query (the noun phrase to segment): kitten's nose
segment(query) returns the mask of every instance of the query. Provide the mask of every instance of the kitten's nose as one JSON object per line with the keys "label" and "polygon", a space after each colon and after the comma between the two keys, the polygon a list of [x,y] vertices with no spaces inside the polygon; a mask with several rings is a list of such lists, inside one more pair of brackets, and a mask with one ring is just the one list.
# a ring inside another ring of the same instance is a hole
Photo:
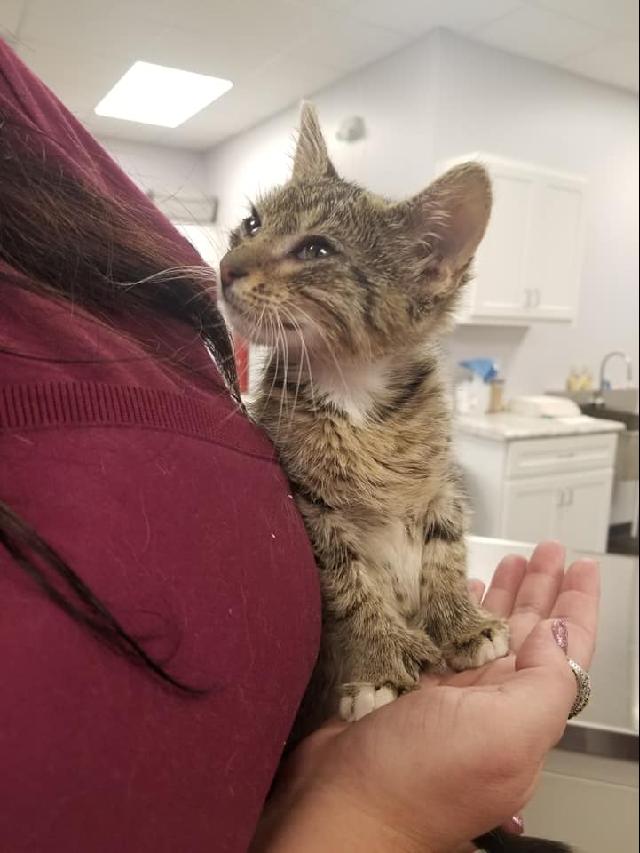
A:
{"label": "kitten's nose", "polygon": [[248,270],[243,266],[226,257],[222,259],[220,266],[220,276],[223,292],[226,296],[236,280],[248,275]]}

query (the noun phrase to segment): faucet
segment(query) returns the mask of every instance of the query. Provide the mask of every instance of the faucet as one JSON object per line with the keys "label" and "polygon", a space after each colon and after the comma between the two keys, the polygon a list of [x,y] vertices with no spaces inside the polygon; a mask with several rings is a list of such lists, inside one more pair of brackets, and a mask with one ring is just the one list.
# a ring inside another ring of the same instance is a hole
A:
{"label": "faucet", "polygon": [[599,389],[597,402],[604,404],[603,394],[606,389],[605,382],[605,373],[606,367],[610,359],[614,357],[619,357],[625,360],[627,368],[627,379],[630,383],[632,379],[632,364],[631,360],[627,354],[621,351],[613,351],[605,355],[601,363],[600,370]]}

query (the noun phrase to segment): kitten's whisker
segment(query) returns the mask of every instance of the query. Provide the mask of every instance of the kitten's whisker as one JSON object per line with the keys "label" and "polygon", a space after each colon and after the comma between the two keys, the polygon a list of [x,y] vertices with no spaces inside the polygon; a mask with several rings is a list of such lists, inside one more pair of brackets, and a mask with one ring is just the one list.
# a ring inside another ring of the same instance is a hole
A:
{"label": "kitten's whisker", "polygon": [[282,334],[282,338],[285,352],[284,358],[285,374],[281,398],[281,409],[282,407],[282,403],[285,403],[287,412],[289,408],[288,389],[289,357],[289,349],[288,340],[285,328],[280,317],[279,318],[280,326]]}
{"label": "kitten's whisker", "polygon": [[[267,380],[268,375],[275,353],[275,349],[271,344],[269,347],[269,356],[267,361],[262,367],[261,380],[261,384]],[[268,315],[263,318],[268,330],[267,333],[269,341],[273,335],[271,319],[269,315]]]}
{"label": "kitten's whisker", "polygon": [[313,389],[311,373],[311,367],[302,329],[298,323],[297,329],[300,340],[301,349],[301,353],[296,390],[296,396],[294,402],[294,409],[298,398],[299,389],[302,379],[305,361],[307,361],[309,372],[309,386],[311,390],[313,408],[315,411],[315,401],[313,397]]}
{"label": "kitten's whisker", "polygon": [[309,388],[311,396],[312,406],[312,410],[315,412],[317,409],[315,397],[315,391],[314,387],[312,367],[307,347],[303,339],[303,355],[306,360],[308,369],[309,379]]}
{"label": "kitten's whisker", "polygon": [[[292,312],[287,311],[288,315],[299,334],[301,345],[300,371],[303,370],[304,361],[306,361],[308,370],[309,388],[311,396],[313,410],[316,411],[316,405],[313,381],[313,374],[311,361],[304,337],[302,328],[298,320],[294,316]],[[315,326],[312,318],[305,312],[297,306],[296,308],[311,324]]]}
{"label": "kitten's whisker", "polygon": [[258,319],[255,323],[253,329],[254,333],[260,333],[267,308],[267,306],[263,305],[260,315]]}
{"label": "kitten's whisker", "polygon": [[279,348],[277,345],[277,331],[273,315],[270,315],[269,319],[270,321],[270,325],[274,339],[273,349],[272,352],[275,353],[276,361],[271,384],[264,406],[261,416],[266,409],[271,399],[275,385],[276,380],[278,376],[279,366]]}
{"label": "kitten's whisker", "polygon": [[280,437],[280,431],[284,398],[287,391],[287,384],[288,372],[286,344],[284,330],[280,316],[276,313],[276,318],[278,333],[278,340],[283,342],[283,352],[284,374],[280,397],[279,411],[277,429],[277,436]]}
{"label": "kitten's whisker", "polygon": [[[304,358],[300,358],[299,361],[295,393],[289,421],[289,426],[291,426],[292,419],[294,415],[297,403],[304,365]],[[281,309],[289,321],[293,326],[301,341],[301,350],[304,354],[305,348],[303,333],[300,325],[291,311],[283,307]]]}
{"label": "kitten's whisker", "polygon": [[[249,340],[253,336],[260,331],[260,327],[263,321],[266,308],[263,308],[263,310],[258,321],[252,323],[249,333]],[[228,415],[221,421],[221,425],[231,418],[233,414],[233,412]]]}
{"label": "kitten's whisker", "polygon": [[321,326],[314,318],[301,308],[296,308],[305,318],[314,329],[323,342],[326,349],[333,361],[346,393],[349,389],[349,388],[343,372],[336,358],[329,340],[326,335],[325,331]]}

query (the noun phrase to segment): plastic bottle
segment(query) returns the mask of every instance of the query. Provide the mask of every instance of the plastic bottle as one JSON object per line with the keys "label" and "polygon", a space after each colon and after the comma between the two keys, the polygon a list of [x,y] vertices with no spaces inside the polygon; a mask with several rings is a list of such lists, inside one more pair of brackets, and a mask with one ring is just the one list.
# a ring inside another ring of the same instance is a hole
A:
{"label": "plastic bottle", "polygon": [[578,391],[580,387],[580,376],[578,370],[574,367],[572,367],[566,381],[565,385],[567,392],[574,393]]}
{"label": "plastic bottle", "polygon": [[585,391],[589,391],[593,390],[593,377],[588,367],[582,367],[581,376],[581,390]]}
{"label": "plastic bottle", "polygon": [[460,366],[470,371],[471,379],[462,385],[466,386],[461,391],[459,397],[466,411],[484,414],[491,409],[491,384],[498,376],[498,370],[496,364],[490,359],[477,358],[460,362]]}

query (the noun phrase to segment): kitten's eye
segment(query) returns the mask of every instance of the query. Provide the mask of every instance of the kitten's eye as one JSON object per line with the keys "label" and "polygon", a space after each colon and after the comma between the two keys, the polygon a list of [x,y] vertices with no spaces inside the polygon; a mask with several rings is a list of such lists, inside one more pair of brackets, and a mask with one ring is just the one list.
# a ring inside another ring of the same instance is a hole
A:
{"label": "kitten's eye", "polygon": [[242,226],[244,231],[247,236],[254,236],[260,229],[262,224],[259,216],[257,212],[253,209],[251,216],[250,216],[243,220]]}
{"label": "kitten's eye", "polygon": [[335,254],[335,250],[327,240],[321,237],[311,237],[300,243],[294,252],[296,258],[303,260],[312,260],[325,258]]}

